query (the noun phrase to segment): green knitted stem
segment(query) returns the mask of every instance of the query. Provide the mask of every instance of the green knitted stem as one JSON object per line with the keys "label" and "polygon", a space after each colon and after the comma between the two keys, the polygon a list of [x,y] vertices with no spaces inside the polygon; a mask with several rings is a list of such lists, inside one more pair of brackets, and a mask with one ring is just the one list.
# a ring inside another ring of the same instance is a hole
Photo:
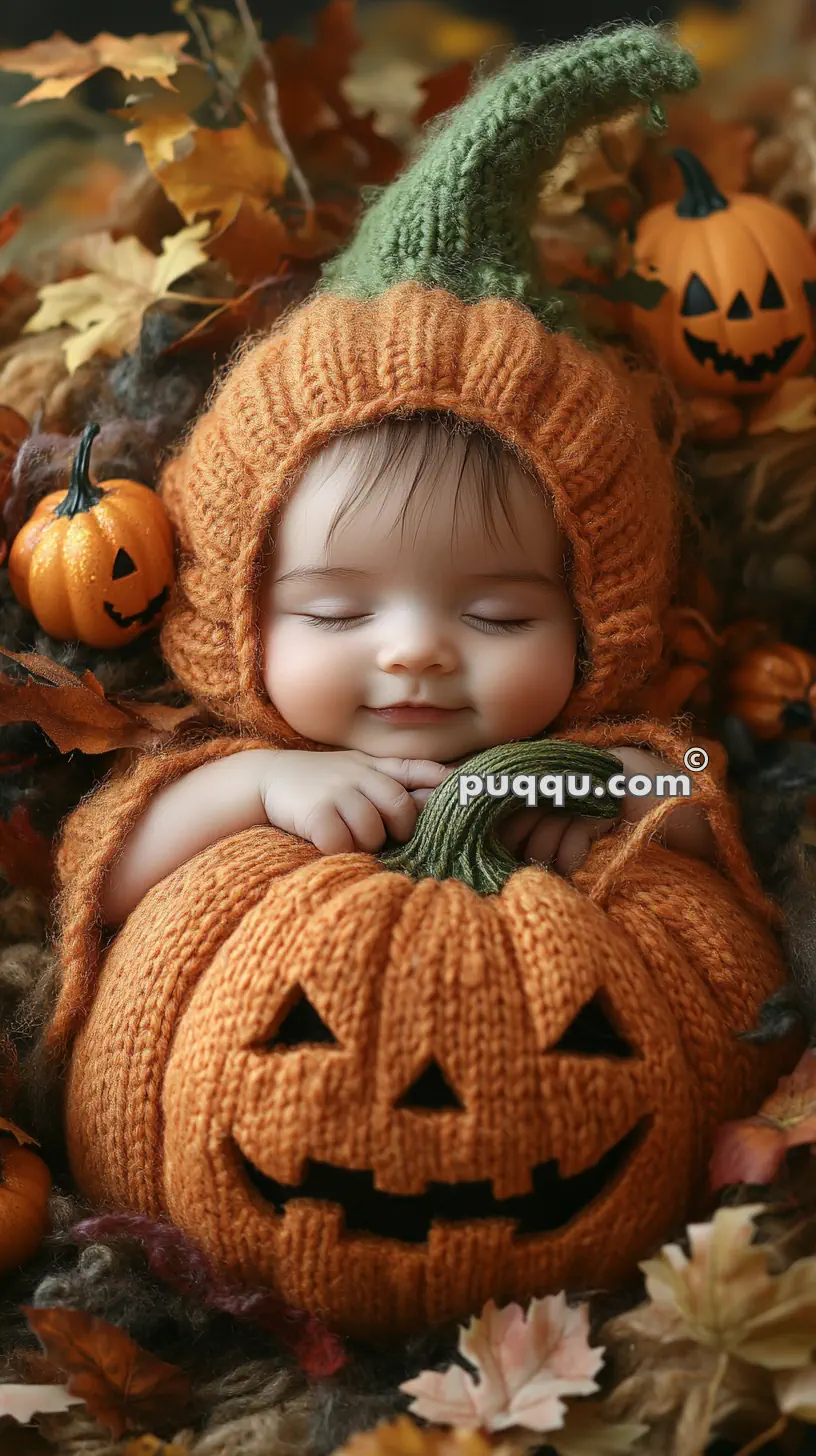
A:
{"label": "green knitted stem", "polygon": [[[592,780],[593,793],[564,802],[576,813],[593,817],[614,818],[620,811],[620,800],[605,792],[597,797],[593,790],[622,769],[619,759],[594,748],[564,740],[535,739],[510,742],[479,752],[450,774],[430,795],[417,820],[414,834],[408,843],[386,848],[378,857],[385,867],[413,878],[459,879],[481,895],[496,894],[520,865],[494,835],[495,826],[510,813],[528,807],[525,800],[510,794],[500,798],[483,792],[465,806],[459,804],[459,775],[478,774],[482,776],[508,774],[511,783],[516,774],[529,774],[539,778],[547,773],[588,774]],[[545,811],[553,805],[543,795],[536,803]]]}
{"label": "green knitted stem", "polygon": [[[568,139],[591,125],[612,118],[638,103],[653,105],[658,94],[687,92],[699,82],[699,71],[692,56],[658,29],[636,24],[611,33],[550,47],[507,64],[428,130],[427,141],[409,169],[375,196],[348,248],[325,266],[320,288],[360,298],[373,297],[406,280],[444,288],[467,303],[495,296],[523,303],[549,327],[580,329],[573,300],[542,288],[530,228],[537,205],[541,175],[557,163]],[[660,124],[659,107],[651,120]]]}

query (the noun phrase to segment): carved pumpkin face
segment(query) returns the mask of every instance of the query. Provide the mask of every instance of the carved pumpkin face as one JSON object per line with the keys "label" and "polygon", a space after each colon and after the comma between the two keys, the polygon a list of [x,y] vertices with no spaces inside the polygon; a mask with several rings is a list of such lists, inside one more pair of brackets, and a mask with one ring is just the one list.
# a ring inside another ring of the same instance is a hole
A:
{"label": "carved pumpkin face", "polygon": [[751,395],[771,391],[781,380],[805,371],[816,347],[812,305],[816,300],[816,254],[806,233],[792,213],[762,197],[745,194],[723,197],[695,156],[680,149],[675,154],[686,181],[686,193],[679,203],[663,203],[641,219],[634,242],[632,267],[640,277],[663,284],[667,291],[653,310],[632,309],[633,327],[647,337],[677,381],[699,394]]}
{"label": "carved pumpkin face", "polygon": [[67,1087],[66,1124],[73,1176],[91,1201],[170,1218],[233,1277],[267,1286],[351,1336],[394,1337],[477,1311],[490,1296],[503,1301],[570,1288],[619,1285],[682,1217],[702,1183],[715,1126],[755,1105],[776,1078],[769,1052],[734,1041],[785,974],[775,943],[736,976],[731,936],[742,934],[755,952],[765,941],[733,897],[720,903],[714,871],[694,890],[685,868],[673,893],[659,849],[651,849],[663,910],[673,894],[714,973],[684,951],[671,913],[666,929],[638,903],[632,925],[611,916],[562,878],[531,865],[516,869],[497,894],[481,895],[460,879],[408,878],[364,854],[321,855],[298,838],[264,826],[220,841],[164,879],[135,909],[109,948],[90,1014],[76,1041]]}

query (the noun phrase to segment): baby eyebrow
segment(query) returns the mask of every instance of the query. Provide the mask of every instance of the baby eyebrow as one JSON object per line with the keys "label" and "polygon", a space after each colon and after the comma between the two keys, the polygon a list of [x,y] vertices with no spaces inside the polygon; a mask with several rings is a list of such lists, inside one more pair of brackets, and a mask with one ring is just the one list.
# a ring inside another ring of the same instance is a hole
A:
{"label": "baby eyebrow", "polygon": [[[276,578],[276,585],[295,580],[312,580],[342,577],[346,578],[371,579],[373,574],[365,571],[348,567],[324,567],[315,566],[294,568]],[[550,577],[535,570],[520,570],[468,573],[462,576],[462,580],[475,581],[509,581],[528,582],[552,586],[558,584]]]}

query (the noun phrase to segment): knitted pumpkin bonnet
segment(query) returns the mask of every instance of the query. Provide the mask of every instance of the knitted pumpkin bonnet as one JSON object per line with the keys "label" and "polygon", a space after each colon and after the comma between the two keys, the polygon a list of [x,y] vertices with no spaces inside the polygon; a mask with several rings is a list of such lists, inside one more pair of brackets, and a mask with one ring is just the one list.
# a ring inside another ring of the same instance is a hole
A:
{"label": "knitted pumpkin bonnet", "polygon": [[314,746],[294,733],[270,700],[262,681],[257,594],[270,524],[310,459],[335,434],[392,416],[442,410],[492,430],[523,457],[550,494],[557,522],[572,547],[572,595],[582,618],[586,661],[556,728],[578,725],[621,705],[658,659],[661,648],[660,617],[673,587],[676,544],[676,489],[671,455],[658,437],[647,396],[610,354],[583,337],[566,299],[542,288],[529,231],[542,173],[557,162],[569,137],[636,104],[653,105],[660,94],[688,91],[699,79],[693,59],[657,28],[634,26],[513,59],[432,129],[410,168],[374,198],[347,250],[328,265],[315,295],[240,357],[164,475],[161,490],[180,543],[177,591],[161,632],[162,651],[183,687],[220,718],[293,747]]}

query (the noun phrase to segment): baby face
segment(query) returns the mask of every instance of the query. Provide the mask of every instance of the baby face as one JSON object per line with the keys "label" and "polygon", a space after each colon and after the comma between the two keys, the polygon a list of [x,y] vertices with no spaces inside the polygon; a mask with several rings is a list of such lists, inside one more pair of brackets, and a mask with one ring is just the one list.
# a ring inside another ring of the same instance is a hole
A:
{"label": "baby face", "polygon": [[[555,719],[573,690],[578,624],[564,578],[564,543],[548,503],[510,456],[507,471],[507,514],[497,508],[492,539],[479,508],[473,465],[466,461],[455,518],[454,505],[464,454],[463,440],[442,438],[437,471],[420,481],[400,531],[399,515],[417,471],[419,440],[387,465],[372,496],[341,521],[327,550],[329,524],[360,468],[360,448],[339,439],[312,459],[276,526],[272,551],[261,589],[263,679],[271,701],[294,730],[314,741],[379,757],[397,756],[453,762],[487,747],[538,733]],[[380,711],[409,700],[448,710],[433,719],[408,718]]]}

